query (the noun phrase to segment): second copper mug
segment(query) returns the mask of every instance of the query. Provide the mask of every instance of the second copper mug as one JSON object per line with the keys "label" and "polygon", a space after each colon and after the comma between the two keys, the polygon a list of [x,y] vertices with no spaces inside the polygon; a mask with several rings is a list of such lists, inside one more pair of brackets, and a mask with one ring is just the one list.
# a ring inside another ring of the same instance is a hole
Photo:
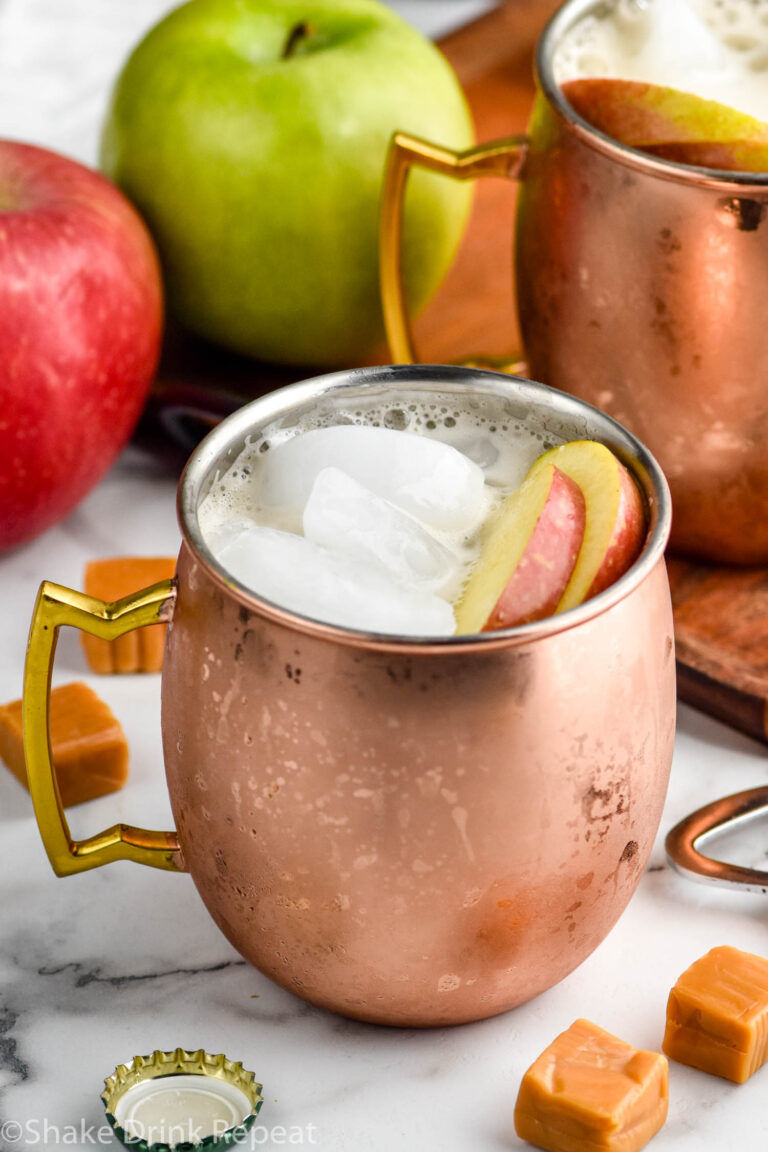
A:
{"label": "second copper mug", "polygon": [[[179,513],[183,542],[175,577],[111,605],[48,582],[41,587],[31,632],[24,692],[25,754],[38,823],[53,867],[62,876],[122,859],[190,873],[210,913],[237,950],[274,981],[315,1003],[359,1019],[399,1025],[434,1025],[474,1020],[506,1010],[551,986],[579,964],[603,939],[635,890],[657,832],[668,779],[675,721],[675,676],[670,599],[663,555],[670,524],[669,494],[657,463],[631,435],[589,405],[529,381],[456,368],[399,367],[352,371],[291,386],[249,404],[222,422],[195,451],[180,482]],[[497,424],[524,420],[547,437],[600,439],[623,459],[643,491],[650,530],[641,557],[615,585],[575,610],[523,627],[476,636],[417,640],[345,630],[299,616],[252,593],[223,570],[201,537],[197,510],[212,484],[267,427],[346,420],[348,415],[417,402],[478,412]],[[120,824],[81,842],[72,840],[53,777],[48,742],[48,695],[56,632],[66,623],[108,639],[161,619],[169,622],[162,674],[163,750],[176,831],[160,832]]]}
{"label": "second copper mug", "polygon": [[392,357],[401,363],[416,360],[403,305],[399,271],[399,208],[409,167],[419,165],[461,180],[491,174],[520,180],[515,243],[516,297],[529,375],[582,398],[610,413],[650,447],[668,478],[675,507],[671,541],[675,550],[723,562],[768,564],[768,175],[729,173],[660,160],[620,144],[591,127],[568,104],[555,81],[552,58],[565,32],[589,13],[605,9],[605,0],[568,0],[549,23],[539,42],[536,60],[538,94],[528,135],[488,144],[460,154],[400,134],[394,139],[385,183],[381,237],[383,300]]}

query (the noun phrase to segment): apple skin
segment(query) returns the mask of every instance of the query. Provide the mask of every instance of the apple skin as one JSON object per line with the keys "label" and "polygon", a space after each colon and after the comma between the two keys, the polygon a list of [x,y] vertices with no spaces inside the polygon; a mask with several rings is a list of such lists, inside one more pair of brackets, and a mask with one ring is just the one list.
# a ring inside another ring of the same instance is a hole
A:
{"label": "apple skin", "polygon": [[768,142],[761,140],[745,140],[719,141],[685,141],[646,145],[642,150],[658,158],[694,166],[730,171],[761,173],[768,172]]}
{"label": "apple skin", "polygon": [[677,162],[731,170],[768,171],[768,125],[729,106],[672,88],[648,83],[610,78],[587,78],[566,82],[562,87],[563,94],[576,112],[595,128],[622,143]]}
{"label": "apple skin", "polygon": [[584,536],[586,518],[585,499],[579,486],[557,467],[547,466],[529,474],[518,489],[506,498],[491,526],[480,556],[456,608],[457,634],[509,628],[541,619],[554,613],[573,572]]}
{"label": "apple skin", "polygon": [[0,551],[28,540],[65,517],[104,474],[129,437],[140,414],[157,364],[162,326],[162,292],[158,260],[148,232],[127,199],[101,175],[73,161],[43,149],[11,141],[0,141],[0,457]]}
{"label": "apple skin", "polygon": [[[472,144],[471,122],[465,99],[449,64],[432,44],[377,0],[191,0],[156,25],[130,56],[116,84],[102,138],[101,166],[136,204],[151,228],[161,255],[170,311],[186,326],[208,339],[260,359],[294,364],[339,365],[360,361],[384,338],[378,282],[378,214],[385,157],[392,134],[399,129],[456,149]],[[462,232],[471,199],[469,187],[417,170],[409,181],[403,243],[406,289],[413,312],[426,303],[447,270]],[[289,59],[281,58],[294,28],[310,28]]]}
{"label": "apple skin", "polygon": [[583,541],[572,575],[556,609],[558,613],[577,606],[610,586],[628,570],[640,554],[646,537],[647,527],[643,502],[636,484],[627,470],[609,448],[598,442],[584,440],[571,442],[550,450],[537,459],[529,474],[553,466],[565,472],[582,490],[586,507],[586,522]]}
{"label": "apple skin", "polygon": [[507,628],[542,619],[554,613],[572,574],[583,539],[586,519],[585,501],[579,486],[556,467],[552,467],[552,481],[546,501],[521,558],[484,627],[483,631]]}
{"label": "apple skin", "polygon": [[636,484],[624,466],[617,461],[620,489],[619,502],[612,528],[599,568],[587,592],[585,599],[591,598],[615,583],[631,566],[639,555],[646,536],[647,528],[643,506]]}

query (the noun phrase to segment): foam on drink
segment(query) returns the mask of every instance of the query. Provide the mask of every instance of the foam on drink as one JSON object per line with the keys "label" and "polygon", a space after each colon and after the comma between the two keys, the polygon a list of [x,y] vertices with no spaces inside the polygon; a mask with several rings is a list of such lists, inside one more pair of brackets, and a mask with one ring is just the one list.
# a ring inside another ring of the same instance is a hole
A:
{"label": "foam on drink", "polygon": [[555,77],[559,85],[580,78],[606,77],[646,82],[676,88],[707,99],[715,100],[768,122],[768,0],[612,0],[598,7],[597,12],[578,21],[563,37],[554,54]]}
{"label": "foam on drink", "polygon": [[[253,591],[301,614],[351,628],[405,635],[444,635],[452,633],[450,604],[457,599],[479,552],[482,529],[506,495],[518,487],[536,457],[562,440],[474,401],[465,411],[449,401],[405,401],[317,412],[289,427],[279,420],[251,439],[226,473],[216,478],[197,512],[203,539],[224,568]],[[320,428],[334,430],[332,437],[303,436]],[[400,436],[371,436],[372,429],[389,429]],[[286,579],[279,581],[280,557],[285,557]],[[369,587],[371,608],[368,618],[363,609]]]}

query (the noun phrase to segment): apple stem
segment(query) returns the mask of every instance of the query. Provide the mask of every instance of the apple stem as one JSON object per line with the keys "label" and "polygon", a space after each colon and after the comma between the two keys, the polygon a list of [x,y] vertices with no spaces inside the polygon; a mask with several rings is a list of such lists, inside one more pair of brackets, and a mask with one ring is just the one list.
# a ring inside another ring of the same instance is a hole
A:
{"label": "apple stem", "polygon": [[312,30],[309,23],[302,21],[294,26],[291,30],[286,41],[282,56],[283,59],[289,59],[295,54],[300,43],[311,35]]}

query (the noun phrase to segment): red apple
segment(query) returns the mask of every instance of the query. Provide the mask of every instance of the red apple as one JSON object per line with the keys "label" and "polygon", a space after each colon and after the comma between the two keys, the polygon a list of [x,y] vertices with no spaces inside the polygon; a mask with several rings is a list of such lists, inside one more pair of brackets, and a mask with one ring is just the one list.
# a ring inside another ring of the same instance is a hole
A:
{"label": "red apple", "polygon": [[585,532],[585,499],[579,486],[557,467],[543,466],[532,470],[519,489],[506,498],[491,526],[478,561],[456,607],[456,632],[467,633],[507,628],[544,618],[555,611],[572,576]]}
{"label": "red apple", "polygon": [[0,550],[30,539],[66,516],[103,475],[129,437],[139,416],[157,364],[162,326],[162,292],[158,259],[144,224],[123,195],[102,176],[73,161],[37,147],[0,140]]}
{"label": "red apple", "polygon": [[635,561],[642,549],[647,529],[643,503],[637,487],[629,472],[606,446],[592,441],[575,441],[553,449],[541,456],[530,471],[529,476],[553,466],[568,475],[582,490],[586,504],[586,524],[582,545],[571,576],[556,610],[561,612],[576,606],[613,584]]}

